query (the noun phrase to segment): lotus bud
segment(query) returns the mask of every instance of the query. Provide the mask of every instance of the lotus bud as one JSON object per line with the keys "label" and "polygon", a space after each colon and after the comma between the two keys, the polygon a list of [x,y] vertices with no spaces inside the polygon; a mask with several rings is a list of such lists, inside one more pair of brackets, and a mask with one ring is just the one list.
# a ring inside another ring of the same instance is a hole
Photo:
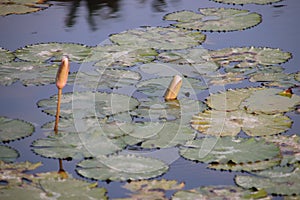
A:
{"label": "lotus bud", "polygon": [[61,62],[61,64],[57,72],[56,77],[56,85],[58,89],[61,89],[66,85],[68,77],[70,65],[69,64],[69,60],[67,56],[63,56]]}
{"label": "lotus bud", "polygon": [[180,90],[182,83],[182,79],[179,75],[175,75],[173,79],[170,83],[169,87],[167,89],[164,96],[165,100],[172,100],[176,99]]}

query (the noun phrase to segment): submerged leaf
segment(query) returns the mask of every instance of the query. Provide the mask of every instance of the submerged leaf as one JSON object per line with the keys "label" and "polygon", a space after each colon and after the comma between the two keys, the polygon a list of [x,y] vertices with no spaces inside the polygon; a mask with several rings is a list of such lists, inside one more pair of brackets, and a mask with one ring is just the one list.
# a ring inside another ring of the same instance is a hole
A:
{"label": "submerged leaf", "polygon": [[164,20],[170,20],[177,21],[177,23],[172,25],[177,27],[194,30],[207,31],[234,31],[246,29],[258,25],[261,21],[261,15],[256,13],[252,13],[247,10],[242,10],[230,8],[200,8],[199,11],[201,13],[195,13],[191,11],[181,11],[168,14],[164,16]]}
{"label": "submerged leaf", "polygon": [[0,160],[4,161],[5,162],[12,162],[16,160],[19,156],[19,153],[14,149],[7,146],[0,145]]}
{"label": "submerged leaf", "polygon": [[210,199],[221,200],[230,198],[231,199],[260,199],[262,198],[267,199],[271,199],[271,197],[265,198],[267,197],[267,193],[266,192],[262,190],[258,191],[252,191],[243,189],[239,187],[233,186],[206,186],[202,187],[196,188],[189,190],[182,190],[177,192],[172,196],[172,200],[180,200],[201,199]]}
{"label": "submerged leaf", "polygon": [[167,180],[164,179],[160,180],[151,180],[133,181],[124,185],[124,189],[125,188],[129,190],[133,193],[130,198],[119,198],[114,200],[139,199],[154,199],[167,200],[167,199],[165,194],[167,190],[179,190],[183,188],[184,187],[184,183],[183,182],[179,184],[177,181],[173,180]]}
{"label": "submerged leaf", "polygon": [[45,43],[35,44],[19,49],[15,51],[15,54],[19,59],[27,61],[40,62],[44,62],[49,60],[60,61],[61,57],[65,55],[66,56],[68,56],[71,61],[80,62],[84,61],[90,54],[91,52],[90,48],[86,46],[81,44],[67,43],[58,43],[52,42],[54,43]]}
{"label": "submerged leaf", "polygon": [[7,118],[8,117],[0,117],[0,141],[5,142],[11,141],[29,136],[34,132],[34,127],[31,123],[20,120]]}
{"label": "submerged leaf", "polygon": [[[106,118],[106,117],[135,109],[139,104],[138,100],[129,96],[111,93],[91,92],[81,92],[79,93],[67,93],[62,95],[61,104],[61,111],[60,116],[64,118],[69,118],[74,116],[76,118],[93,117]],[[45,112],[49,114],[54,116],[56,112],[57,100],[57,95],[53,95],[48,99],[41,100],[37,103],[40,108]]]}
{"label": "submerged leaf", "polygon": [[106,157],[100,156],[96,159],[86,160],[80,162],[77,166],[77,172],[81,175],[87,178],[91,178],[99,180],[125,181],[128,180],[138,180],[152,178],[159,176],[166,172],[168,170],[168,166],[162,162],[153,158],[139,157],[132,155],[113,155]]}
{"label": "submerged leaf", "polygon": [[276,168],[255,173],[256,176],[242,175],[236,175],[235,180],[236,184],[244,188],[249,188],[263,189],[270,194],[285,195],[300,195],[300,168],[298,167],[295,168],[291,167],[274,167]]}
{"label": "submerged leaf", "polygon": [[110,40],[115,43],[122,46],[131,46],[131,48],[152,48],[161,50],[165,50],[184,49],[200,45],[205,39],[205,35],[198,33],[178,29],[174,28],[154,27],[145,27],[147,28],[129,30],[121,33],[111,35]]}
{"label": "submerged leaf", "polygon": [[[193,141],[180,149],[180,155],[187,159],[207,163],[211,163],[230,164],[228,163],[238,164],[262,161],[279,157],[280,155],[279,149],[276,145],[272,143],[268,143],[262,139],[254,139],[256,138],[247,139],[241,138],[235,139],[231,137],[222,137],[218,138],[210,138],[198,139]],[[205,143],[211,143],[215,144],[209,152],[207,149],[202,149],[202,146],[205,146]]]}

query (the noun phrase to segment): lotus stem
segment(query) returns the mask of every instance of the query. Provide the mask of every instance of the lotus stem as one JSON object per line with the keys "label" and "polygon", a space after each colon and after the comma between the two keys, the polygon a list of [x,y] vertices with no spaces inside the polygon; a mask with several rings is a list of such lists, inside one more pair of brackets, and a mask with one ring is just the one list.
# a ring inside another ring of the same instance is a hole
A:
{"label": "lotus stem", "polygon": [[166,91],[164,97],[166,101],[171,100],[177,99],[178,94],[180,90],[182,83],[182,79],[179,75],[175,75],[172,81],[170,82],[169,86]]}
{"label": "lotus stem", "polygon": [[64,56],[63,57],[61,61],[61,64],[57,72],[56,77],[56,85],[58,89],[58,93],[57,104],[56,116],[54,130],[55,134],[59,133],[58,132],[58,127],[60,112],[60,107],[62,91],[63,87],[65,87],[65,86],[67,82],[69,71],[69,61],[68,57]]}

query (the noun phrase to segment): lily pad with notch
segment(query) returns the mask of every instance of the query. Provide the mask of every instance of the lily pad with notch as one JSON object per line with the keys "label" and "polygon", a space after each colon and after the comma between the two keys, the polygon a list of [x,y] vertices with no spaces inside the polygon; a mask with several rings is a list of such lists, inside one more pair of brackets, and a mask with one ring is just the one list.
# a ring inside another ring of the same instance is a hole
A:
{"label": "lily pad with notch", "polygon": [[45,62],[51,60],[57,62],[59,62],[64,55],[69,57],[70,61],[78,62],[82,62],[91,55],[91,51],[90,47],[88,47],[82,44],[69,43],[65,43],[49,42],[51,43],[46,43],[34,44],[26,46],[23,48],[18,49],[15,51],[15,55],[20,59],[25,61],[40,62]]}
{"label": "lily pad with notch", "polygon": [[259,24],[262,20],[261,15],[247,10],[243,10],[231,8],[200,8],[198,13],[190,11],[179,11],[165,15],[164,19],[178,22],[172,25],[177,27],[186,29],[190,30],[207,31],[235,31],[242,30],[253,27]]}
{"label": "lily pad with notch", "polygon": [[45,2],[47,1],[35,0],[2,0],[0,3],[0,16],[4,16],[12,14],[25,14],[39,11],[46,8],[50,7],[50,4],[46,4]]}

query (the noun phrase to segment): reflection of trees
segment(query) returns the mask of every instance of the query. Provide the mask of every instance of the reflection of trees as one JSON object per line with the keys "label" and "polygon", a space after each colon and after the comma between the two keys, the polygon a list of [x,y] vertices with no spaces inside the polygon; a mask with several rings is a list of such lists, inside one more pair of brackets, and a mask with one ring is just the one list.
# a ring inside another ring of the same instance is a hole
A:
{"label": "reflection of trees", "polygon": [[66,18],[65,23],[67,27],[71,27],[76,24],[77,10],[80,7],[81,3],[85,3],[86,7],[87,7],[88,13],[87,20],[92,30],[96,30],[97,29],[96,24],[97,19],[95,17],[99,16],[104,19],[113,18],[117,17],[116,13],[118,12],[120,8],[119,6],[120,0],[68,0],[56,0],[59,2],[69,2],[70,4],[69,12]]}

